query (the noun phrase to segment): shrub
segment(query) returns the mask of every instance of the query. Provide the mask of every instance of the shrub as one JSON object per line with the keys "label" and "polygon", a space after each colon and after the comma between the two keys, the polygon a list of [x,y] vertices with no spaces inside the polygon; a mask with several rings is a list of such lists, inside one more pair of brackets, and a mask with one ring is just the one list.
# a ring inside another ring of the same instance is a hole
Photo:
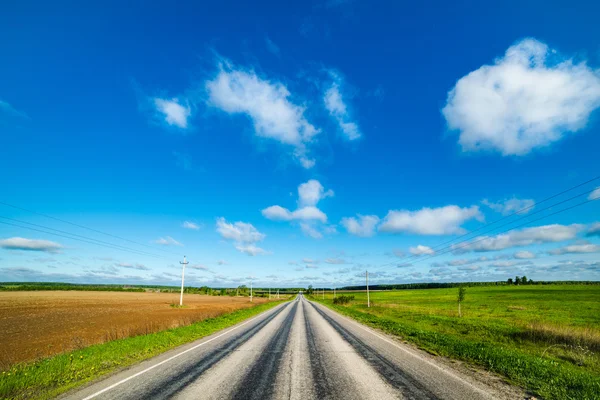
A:
{"label": "shrub", "polygon": [[337,297],[333,299],[333,303],[336,304],[348,304],[349,302],[354,300],[355,296],[347,295],[340,295],[342,296],[337,296]]}

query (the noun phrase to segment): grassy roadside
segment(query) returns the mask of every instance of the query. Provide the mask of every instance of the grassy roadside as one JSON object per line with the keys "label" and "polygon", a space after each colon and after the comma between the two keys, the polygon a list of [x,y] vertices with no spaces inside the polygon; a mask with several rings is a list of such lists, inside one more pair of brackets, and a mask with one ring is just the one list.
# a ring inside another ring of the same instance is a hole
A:
{"label": "grassy roadside", "polygon": [[239,310],[190,325],[146,335],[117,340],[84,348],[36,362],[18,365],[0,374],[0,399],[26,399],[37,398],[42,399],[51,398],[97,378],[122,368],[152,357],[171,349],[209,335],[270,309],[286,300],[261,304],[251,308]]}
{"label": "grassy roadside", "polygon": [[[600,376],[591,371],[583,370],[577,366],[532,354],[508,341],[501,343],[488,340],[483,336],[477,339],[460,334],[436,331],[437,326],[427,326],[410,318],[397,318],[384,313],[379,314],[377,309],[353,305],[348,306],[334,305],[330,299],[324,300],[317,296],[311,296],[311,300],[316,301],[364,324],[373,327],[411,342],[432,353],[473,363],[506,377],[511,382],[547,399],[600,399]],[[434,324],[443,325],[445,321],[441,319]]]}

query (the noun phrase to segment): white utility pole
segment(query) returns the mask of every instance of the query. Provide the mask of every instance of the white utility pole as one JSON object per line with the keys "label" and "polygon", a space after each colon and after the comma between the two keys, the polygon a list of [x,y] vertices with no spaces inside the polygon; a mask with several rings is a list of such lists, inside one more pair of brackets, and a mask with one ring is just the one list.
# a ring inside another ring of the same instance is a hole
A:
{"label": "white utility pole", "polygon": [[366,285],[367,293],[368,307],[370,307],[370,298],[369,294],[368,277],[368,271],[366,271]]}
{"label": "white utility pole", "polygon": [[182,264],[182,278],[181,285],[180,302],[180,306],[182,306],[183,305],[182,300],[183,300],[184,282],[184,278],[185,266],[190,263],[186,261],[186,257],[184,254],[184,260],[182,263],[180,260],[180,264]]}
{"label": "white utility pole", "polygon": [[250,295],[250,302],[252,302],[252,282],[251,280]]}
{"label": "white utility pole", "polygon": [[279,299],[280,298],[279,293],[279,288],[277,291],[277,299]]}

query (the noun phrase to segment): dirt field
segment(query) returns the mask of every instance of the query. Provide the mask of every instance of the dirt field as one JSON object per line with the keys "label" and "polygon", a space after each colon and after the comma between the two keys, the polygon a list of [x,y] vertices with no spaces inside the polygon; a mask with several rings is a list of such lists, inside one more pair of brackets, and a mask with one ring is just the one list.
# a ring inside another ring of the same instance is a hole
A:
{"label": "dirt field", "polygon": [[[102,342],[135,335],[148,333],[188,324],[252,305],[247,297],[230,297],[195,295],[185,295],[184,300],[185,308],[173,308],[170,304],[179,304],[179,295],[167,293],[137,293],[66,291],[41,291],[39,292],[0,292],[0,369],[17,362],[27,361]],[[254,304],[265,302],[265,299],[255,298]]]}

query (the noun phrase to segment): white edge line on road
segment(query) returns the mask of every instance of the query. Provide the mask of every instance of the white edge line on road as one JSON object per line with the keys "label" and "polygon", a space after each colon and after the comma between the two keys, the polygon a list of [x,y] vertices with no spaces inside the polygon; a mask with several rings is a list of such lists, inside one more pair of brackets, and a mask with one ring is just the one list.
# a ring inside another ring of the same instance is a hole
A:
{"label": "white edge line on road", "polygon": [[[179,353],[169,358],[158,363],[139,372],[122,380],[111,385],[95,393],[86,397],[81,400],[88,400],[96,397],[101,394],[106,392],[126,382],[151,370],[176,358],[184,354],[196,349],[209,343],[223,336],[228,334],[233,331],[240,328],[245,325],[263,316],[264,313],[262,313],[257,316],[238,325],[212,338]],[[266,312],[276,310],[274,308]]]}
{"label": "white edge line on road", "polygon": [[447,375],[464,383],[488,397],[494,398],[482,389],[476,386],[470,382],[461,377],[446,369],[441,367],[433,362],[424,358],[417,354],[401,346],[397,343],[383,336],[369,328],[329,308],[318,303],[314,302],[316,304],[325,308],[326,310],[334,313],[338,316],[350,322],[365,331],[370,333],[375,336],[387,343],[392,345],[402,351],[414,357],[416,357]]}

